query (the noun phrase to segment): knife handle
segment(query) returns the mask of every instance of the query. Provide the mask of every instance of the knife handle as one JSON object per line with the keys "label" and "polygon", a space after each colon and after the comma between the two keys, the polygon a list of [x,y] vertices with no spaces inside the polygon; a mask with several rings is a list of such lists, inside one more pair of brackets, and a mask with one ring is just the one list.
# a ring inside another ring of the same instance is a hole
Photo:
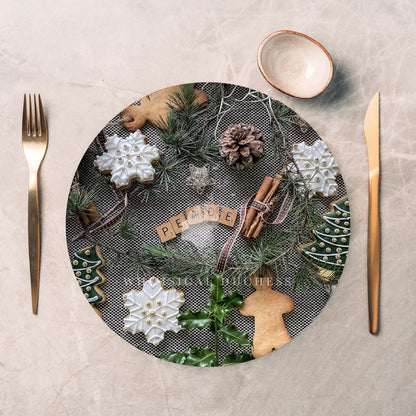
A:
{"label": "knife handle", "polygon": [[379,170],[369,173],[369,190],[368,213],[368,235],[367,258],[368,297],[369,317],[369,330],[371,334],[376,334],[378,331],[379,311],[379,291],[380,269],[380,232],[379,209]]}
{"label": "knife handle", "polygon": [[40,255],[40,221],[39,210],[38,187],[38,174],[37,170],[31,170],[29,179],[28,202],[28,240],[29,252],[30,272],[32,307],[33,314],[37,313],[39,287]]}

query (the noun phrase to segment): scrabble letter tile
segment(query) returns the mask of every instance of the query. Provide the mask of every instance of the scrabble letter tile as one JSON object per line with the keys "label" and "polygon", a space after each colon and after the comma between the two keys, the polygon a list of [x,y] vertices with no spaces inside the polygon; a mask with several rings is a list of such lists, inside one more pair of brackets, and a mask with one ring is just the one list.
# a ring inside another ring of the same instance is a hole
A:
{"label": "scrabble letter tile", "polygon": [[189,226],[190,225],[201,223],[203,222],[203,216],[201,206],[193,206],[195,207],[190,207],[186,209],[186,215]]}
{"label": "scrabble letter tile", "polygon": [[214,222],[218,222],[219,220],[219,205],[211,205],[205,204],[204,207],[204,221]]}
{"label": "scrabble letter tile", "polygon": [[176,234],[170,222],[161,225],[155,228],[159,236],[162,243],[166,242],[176,237]]}
{"label": "scrabble letter tile", "polygon": [[184,214],[182,213],[180,214],[175,216],[171,218],[170,219],[169,221],[171,224],[175,233],[179,234],[188,229],[189,225]]}
{"label": "scrabble letter tile", "polygon": [[223,207],[219,221],[222,224],[232,227],[234,226],[238,213],[238,211],[228,207]]}

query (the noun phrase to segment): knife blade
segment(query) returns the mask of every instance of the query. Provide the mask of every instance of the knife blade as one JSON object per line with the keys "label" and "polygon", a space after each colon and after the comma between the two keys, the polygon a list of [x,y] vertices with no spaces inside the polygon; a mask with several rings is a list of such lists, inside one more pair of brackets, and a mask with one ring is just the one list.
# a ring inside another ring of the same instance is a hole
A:
{"label": "knife blade", "polygon": [[371,100],[367,109],[364,122],[364,129],[367,146],[369,174],[368,179],[368,225],[367,248],[367,274],[368,296],[369,324],[369,330],[371,334],[377,334],[379,325],[379,298],[380,276],[380,232],[379,209],[379,179],[380,173],[379,150],[379,126],[380,122],[379,113],[379,92],[377,92]]}

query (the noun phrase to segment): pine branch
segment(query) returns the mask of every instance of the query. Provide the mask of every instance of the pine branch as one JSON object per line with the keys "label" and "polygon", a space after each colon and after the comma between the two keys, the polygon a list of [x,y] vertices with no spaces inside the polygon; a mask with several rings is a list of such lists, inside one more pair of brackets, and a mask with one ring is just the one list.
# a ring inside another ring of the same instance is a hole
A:
{"label": "pine branch", "polygon": [[341,268],[335,268],[332,270],[325,270],[324,274],[320,274],[312,263],[307,261],[303,261],[296,271],[293,285],[293,289],[295,292],[298,291],[305,293],[309,291],[313,286],[319,286],[323,288],[327,293],[330,296],[338,283],[341,276],[342,270]]}
{"label": "pine branch", "polygon": [[275,120],[283,127],[287,129],[288,128],[293,124],[295,124],[292,111],[286,106],[282,103],[278,101],[274,101],[275,105],[273,112]]}
{"label": "pine branch", "polygon": [[228,277],[240,281],[244,280],[247,276],[251,276],[257,273],[263,273],[267,270],[276,269],[278,261],[289,254],[293,250],[292,237],[289,233],[274,233],[272,229],[257,238],[251,241],[252,247],[249,255],[243,257],[238,252],[234,253],[230,260],[230,264],[225,273]]}
{"label": "pine branch", "polygon": [[217,146],[212,143],[207,134],[207,125],[210,121],[201,116],[206,115],[207,109],[196,101],[198,94],[191,84],[186,84],[169,98],[169,104],[170,110],[168,115],[165,120],[161,118],[158,124],[159,130],[159,135],[168,149],[174,150],[177,158],[206,163],[211,163],[218,159],[218,152]]}
{"label": "pine branch", "polygon": [[86,189],[79,186],[73,186],[68,197],[67,206],[67,217],[77,219],[83,214],[87,215],[95,211],[90,209],[91,204],[96,200],[97,196],[97,190],[94,188]]}
{"label": "pine branch", "polygon": [[128,215],[124,215],[122,219],[119,224],[119,227],[118,232],[123,239],[130,240],[138,240],[140,236],[140,232],[135,228],[135,222],[132,218],[132,217]]}
{"label": "pine branch", "polygon": [[155,181],[156,182],[154,182],[150,184],[138,184],[138,186],[130,193],[130,197],[135,196],[137,196],[142,204],[146,204],[149,200],[151,196],[156,195],[161,193],[161,187],[162,187],[160,183]]}
{"label": "pine branch", "polygon": [[181,161],[175,158],[174,156],[164,153],[161,158],[159,162],[155,167],[156,174],[155,178],[155,182],[156,182],[168,192],[169,190],[169,186],[171,182],[172,178],[177,171],[180,166]]}
{"label": "pine branch", "polygon": [[162,244],[160,243],[154,245],[148,244],[143,247],[142,254],[143,264],[147,267],[151,267],[161,271],[169,275],[173,282],[178,282],[182,279],[188,278],[191,276],[202,282],[207,281],[212,273],[215,269],[215,261],[211,258],[201,255],[193,243],[186,242],[180,247],[174,242]]}

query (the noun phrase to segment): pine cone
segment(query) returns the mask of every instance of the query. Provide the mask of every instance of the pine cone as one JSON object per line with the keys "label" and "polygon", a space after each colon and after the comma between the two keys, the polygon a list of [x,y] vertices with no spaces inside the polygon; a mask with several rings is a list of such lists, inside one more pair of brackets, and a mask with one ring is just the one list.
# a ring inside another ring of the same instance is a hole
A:
{"label": "pine cone", "polygon": [[262,132],[252,125],[240,123],[231,125],[228,128],[221,136],[219,143],[219,153],[223,160],[227,165],[232,166],[239,170],[253,167],[264,155],[264,140]]}

